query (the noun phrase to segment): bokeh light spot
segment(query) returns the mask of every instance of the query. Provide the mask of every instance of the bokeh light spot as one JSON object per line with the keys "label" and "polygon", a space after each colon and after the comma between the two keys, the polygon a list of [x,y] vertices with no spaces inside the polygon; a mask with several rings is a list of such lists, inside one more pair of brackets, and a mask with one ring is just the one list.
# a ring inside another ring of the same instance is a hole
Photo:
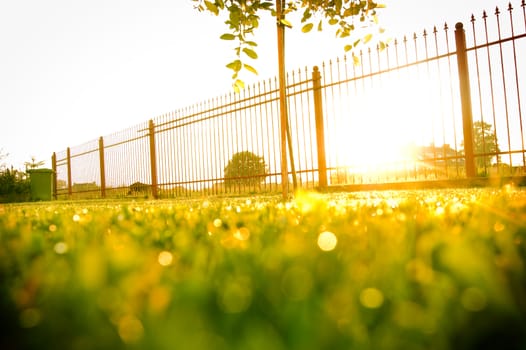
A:
{"label": "bokeh light spot", "polygon": [[119,321],[118,326],[118,331],[119,335],[124,342],[128,344],[133,344],[138,342],[142,338],[144,331],[143,325],[140,320],[133,316],[130,315],[122,317]]}
{"label": "bokeh light spot", "polygon": [[334,250],[337,244],[337,238],[335,234],[331,232],[327,231],[323,231],[325,232],[320,233],[318,237],[318,241],[317,242],[320,249],[324,251],[330,251]]}
{"label": "bokeh light spot", "polygon": [[158,257],[158,261],[160,265],[164,266],[168,266],[172,264],[173,260],[173,256],[170,252],[166,251],[163,251],[159,253]]}
{"label": "bokeh light spot", "polygon": [[496,222],[493,227],[495,232],[500,232],[504,231],[506,227],[505,226],[505,225],[500,222]]}
{"label": "bokeh light spot", "polygon": [[59,242],[54,245],[54,251],[58,254],[64,254],[68,251],[68,247],[66,243],[64,242]]}
{"label": "bokeh light spot", "polygon": [[383,293],[379,290],[375,288],[365,288],[360,294],[360,303],[367,308],[375,309],[380,307],[383,303],[384,302],[384,298]]}
{"label": "bokeh light spot", "polygon": [[235,233],[234,234],[234,238],[238,239],[236,240],[244,241],[248,240],[250,236],[250,232],[246,227],[242,227],[238,229],[237,229]]}

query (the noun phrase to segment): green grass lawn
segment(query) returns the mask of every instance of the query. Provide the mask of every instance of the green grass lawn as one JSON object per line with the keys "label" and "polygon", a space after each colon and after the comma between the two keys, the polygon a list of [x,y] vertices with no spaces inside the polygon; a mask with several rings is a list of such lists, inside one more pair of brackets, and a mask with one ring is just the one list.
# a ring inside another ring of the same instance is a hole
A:
{"label": "green grass lawn", "polygon": [[132,202],[114,201],[58,202],[0,206],[0,349],[375,349],[526,349],[526,191],[516,187],[497,189],[450,190],[321,194],[301,193],[287,203],[275,197],[259,197],[180,201]]}

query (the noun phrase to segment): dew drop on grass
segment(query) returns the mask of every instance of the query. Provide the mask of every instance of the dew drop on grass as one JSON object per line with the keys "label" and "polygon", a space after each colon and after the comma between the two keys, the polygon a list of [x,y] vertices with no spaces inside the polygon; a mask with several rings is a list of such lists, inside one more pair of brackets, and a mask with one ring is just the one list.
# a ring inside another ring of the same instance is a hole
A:
{"label": "dew drop on grass", "polygon": [[319,247],[322,251],[330,251],[334,250],[337,244],[337,238],[334,233],[327,231],[325,231],[319,234],[317,243]]}
{"label": "dew drop on grass", "polygon": [[80,220],[80,216],[77,214],[73,215],[73,218],[72,218],[74,222],[79,222]]}

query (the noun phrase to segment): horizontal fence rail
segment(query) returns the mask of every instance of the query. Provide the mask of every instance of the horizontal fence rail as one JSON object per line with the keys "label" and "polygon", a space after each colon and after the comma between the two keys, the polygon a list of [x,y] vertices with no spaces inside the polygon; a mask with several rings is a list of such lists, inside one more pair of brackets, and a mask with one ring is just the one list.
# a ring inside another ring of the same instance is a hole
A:
{"label": "horizontal fence rail", "polygon": [[[526,174],[525,128],[524,121],[526,81],[526,6],[523,0],[518,6],[486,12],[452,28],[446,25],[391,41],[385,48],[368,48],[351,57],[337,58],[312,69],[305,68],[287,73],[288,136],[289,174],[301,188],[329,188],[408,184],[430,186],[438,181],[460,181],[476,179],[523,178]],[[143,197],[160,198],[201,195],[221,195],[255,193],[272,193],[281,191],[281,156],[278,78],[258,82],[237,94],[230,93],[163,115],[117,133],[53,154],[52,162],[55,173],[55,198]]]}

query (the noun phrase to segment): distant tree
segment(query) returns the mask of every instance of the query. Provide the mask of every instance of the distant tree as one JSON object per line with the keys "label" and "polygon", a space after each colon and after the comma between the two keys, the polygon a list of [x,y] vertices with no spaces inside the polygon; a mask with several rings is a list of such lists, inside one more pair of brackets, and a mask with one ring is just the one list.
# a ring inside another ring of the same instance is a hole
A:
{"label": "distant tree", "polygon": [[[491,124],[480,121],[473,122],[473,142],[476,168],[485,172],[491,165],[494,158],[499,159],[498,153],[500,152],[495,132]],[[462,143],[462,147],[464,147],[464,143]]]}
{"label": "distant tree", "polygon": [[257,155],[249,151],[242,151],[234,154],[228,163],[224,170],[225,178],[225,183],[227,186],[238,185],[258,185],[264,181],[265,177],[268,173],[264,158]]}
{"label": "distant tree", "polygon": [[147,184],[140,182],[135,182],[129,186],[128,195],[147,195],[150,190],[151,190],[151,186]]}

